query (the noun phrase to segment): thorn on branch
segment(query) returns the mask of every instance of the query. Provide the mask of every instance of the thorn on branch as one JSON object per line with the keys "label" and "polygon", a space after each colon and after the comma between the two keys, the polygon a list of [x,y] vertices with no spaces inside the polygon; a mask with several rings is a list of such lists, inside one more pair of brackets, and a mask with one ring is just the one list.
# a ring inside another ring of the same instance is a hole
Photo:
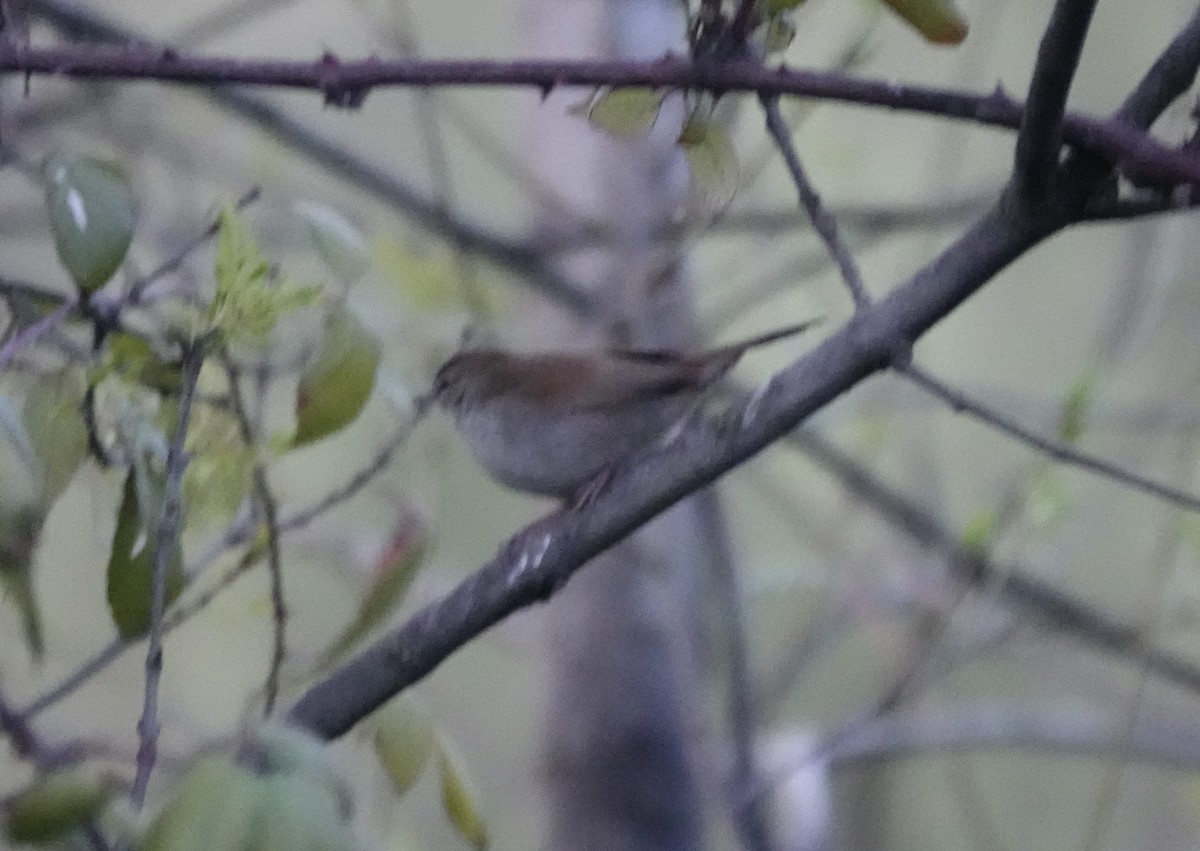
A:
{"label": "thorn on branch", "polygon": [[357,109],[361,107],[370,91],[370,85],[348,82],[343,74],[341,61],[333,53],[325,51],[317,64],[320,90],[323,95],[325,105],[349,109]]}

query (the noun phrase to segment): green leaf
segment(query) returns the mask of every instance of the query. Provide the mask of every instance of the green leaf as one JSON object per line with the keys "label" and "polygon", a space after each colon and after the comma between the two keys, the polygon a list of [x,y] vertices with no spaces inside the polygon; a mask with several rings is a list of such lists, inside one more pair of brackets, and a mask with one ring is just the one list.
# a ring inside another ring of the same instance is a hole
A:
{"label": "green leaf", "polygon": [[207,406],[194,408],[188,432],[186,446],[190,459],[184,476],[183,491],[190,521],[195,522],[210,518],[230,517],[241,504],[252,483],[256,449],[244,444],[236,417],[229,411]]}
{"label": "green leaf", "polygon": [[795,38],[796,28],[794,23],[789,16],[782,14],[776,14],[768,19],[763,31],[763,39],[764,49],[767,54],[779,53],[787,49]]}
{"label": "green leaf", "polygon": [[1058,426],[1058,436],[1064,443],[1075,444],[1082,437],[1095,394],[1098,377],[1098,372],[1090,368],[1072,385],[1063,404]]}
{"label": "green leaf", "polygon": [[617,137],[634,137],[643,136],[651,130],[661,110],[666,94],[664,90],[636,87],[611,88],[600,93],[583,107],[589,122],[597,128]]}
{"label": "green leaf", "polygon": [[314,246],[324,262],[337,277],[347,283],[356,282],[364,275],[371,263],[371,248],[368,241],[354,224],[339,212],[328,206],[307,200],[297,205],[296,210],[306,223]]}
{"label": "green leaf", "polygon": [[217,292],[209,309],[209,321],[212,328],[219,331],[228,339],[243,339],[260,342],[273,330],[282,315],[319,302],[319,288],[297,286],[285,278],[274,279],[270,264],[256,241],[234,208],[228,205],[220,214],[218,243],[214,269]]}
{"label": "green leaf", "polygon": [[0,394],[0,431],[17,452],[22,461],[31,473],[36,477],[40,476],[42,472],[41,462],[22,418],[11,401],[7,396]]}
{"label": "green leaf", "polygon": [[48,160],[43,171],[46,207],[58,255],[82,293],[91,293],[106,284],[124,260],[136,225],[136,209],[130,185],[125,175],[112,163],[91,156],[63,155]]}
{"label": "green leaf", "polygon": [[[383,234],[376,236],[373,242],[374,261],[385,277],[394,284],[407,303],[419,309],[441,311],[463,307],[466,302],[460,267],[451,251],[441,248],[424,251],[416,251],[394,236]],[[489,316],[495,310],[493,290],[487,287],[477,294]]]}
{"label": "green leaf", "polygon": [[928,41],[939,44],[957,44],[964,40],[968,33],[968,24],[959,12],[953,0],[880,0],[923,35]]}
{"label": "green leaf", "polygon": [[427,552],[425,531],[413,516],[405,516],[401,520],[385,552],[379,560],[371,586],[364,597],[356,617],[330,646],[317,670],[322,670],[333,664],[375,629],[401,604]]}
{"label": "green leaf", "polygon": [[117,372],[128,380],[150,388],[165,395],[176,394],[182,385],[181,366],[178,360],[172,361],[159,354],[145,338],[122,331],[118,331],[110,335],[106,352],[104,367]]}
{"label": "green leaf", "polygon": [[45,519],[44,508],[33,505],[18,507],[0,506],[0,583],[4,589],[3,600],[17,608],[21,615],[27,647],[35,660],[40,660],[44,652],[44,639],[40,609],[35,596],[32,573],[34,557]]}
{"label": "green leaf", "polygon": [[716,212],[722,211],[731,203],[739,185],[739,165],[736,152],[724,129],[712,121],[693,115],[685,123],[677,141],[683,150],[691,173],[694,188],[701,199],[703,208]]}
{"label": "green leaf", "polygon": [[[138,474],[132,470],[126,477],[107,572],[107,598],[111,614],[121,637],[128,640],[141,636],[149,629],[153,565],[161,500],[146,494],[139,498]],[[184,581],[181,551],[177,540],[174,544],[167,568],[166,600],[170,604],[183,589]],[[154,487],[159,494],[162,488],[158,482],[148,483],[144,490]]]}
{"label": "green leaf", "polygon": [[404,795],[419,778],[433,751],[436,743],[436,735],[432,725],[424,712],[408,697],[403,695],[394,698],[372,716],[371,723],[374,728],[373,743],[376,756],[388,776],[397,795]]}
{"label": "green leaf", "polygon": [[986,555],[993,545],[998,519],[994,511],[987,509],[976,512],[968,521],[962,534],[962,543],[969,551],[981,555]]}
{"label": "green leaf", "polygon": [[63,839],[99,814],[113,793],[113,785],[100,777],[71,772],[52,775],[38,779],[8,803],[6,819],[6,830],[9,840],[15,843],[42,845]]}
{"label": "green leaf", "polygon": [[484,851],[490,846],[487,830],[475,802],[475,797],[465,780],[456,759],[450,753],[447,744],[442,741],[438,750],[438,764],[441,782],[443,808],[450,822],[462,838],[478,851]]}
{"label": "green leaf", "polygon": [[350,809],[351,791],[347,782],[333,759],[327,742],[300,728],[286,724],[268,721],[255,732],[254,741],[261,759],[261,769],[263,773],[301,777],[322,784],[338,803],[339,809]]}
{"label": "green leaf", "polygon": [[153,822],[139,851],[248,851],[257,847],[254,840],[264,794],[264,786],[261,779],[223,758],[211,757],[196,764],[179,785],[162,811]]}
{"label": "green leaf", "polygon": [[68,486],[87,454],[87,431],[80,408],[85,390],[83,378],[75,371],[65,370],[55,375],[43,376],[27,391],[22,411],[22,419],[31,439],[34,451],[40,462],[43,505],[49,506]]}
{"label": "green leaf", "polygon": [[1070,504],[1069,497],[1056,470],[1046,467],[1033,474],[1027,486],[1025,504],[1025,513],[1034,528],[1043,531],[1058,525],[1065,515]]}
{"label": "green leaf", "polygon": [[382,352],[380,341],[358,318],[350,308],[343,304],[330,316],[317,357],[300,377],[296,402],[296,431],[293,446],[303,446],[337,432],[356,419],[371,396]]}
{"label": "green leaf", "polygon": [[774,16],[780,13],[789,11],[797,7],[802,4],[805,0],[766,0],[765,6],[764,10],[767,16]]}
{"label": "green leaf", "polygon": [[263,779],[256,838],[248,847],[256,851],[353,851],[356,847],[353,837],[342,816],[339,803],[324,787],[305,778],[292,775],[277,775]]}

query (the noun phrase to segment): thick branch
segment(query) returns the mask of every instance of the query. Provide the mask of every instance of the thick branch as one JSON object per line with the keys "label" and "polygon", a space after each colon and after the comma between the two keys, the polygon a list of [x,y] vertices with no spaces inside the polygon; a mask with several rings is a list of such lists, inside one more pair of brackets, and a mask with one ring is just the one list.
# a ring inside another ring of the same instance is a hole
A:
{"label": "thick branch", "polygon": [[1058,166],[1062,142],[1062,125],[1070,86],[1076,70],[1097,0],[1058,0],[1040,45],[1025,110],[1016,144],[1014,182],[1019,202],[1033,209],[1042,202],[1051,189],[1051,181]]}
{"label": "thick branch", "polygon": [[722,423],[699,421],[667,449],[642,453],[617,467],[587,510],[562,510],[538,521],[511,539],[496,557],[441,600],[422,609],[412,619],[340,667],[306,693],[290,712],[291,720],[329,739],[342,734],[391,696],[430,672],[457,648],[514,611],[548,597],[584,563],[674,503],[754,455],[861,380],[887,366],[896,350],[905,348],[1047,233],[1018,225],[994,208],[943,254],[887,298],[858,311],[852,319],[809,354],[778,375],[748,407],[741,407]]}
{"label": "thick branch", "polygon": [[[290,720],[329,739],[341,735],[394,694],[429,673],[459,647],[512,612],[546,598],[588,560],[661,511],[757,453],[844,392],[906,353],[906,348],[1026,250],[1083,214],[1090,186],[1076,184],[1069,193],[1078,210],[1065,203],[1032,223],[1001,205],[994,207],[943,253],[887,297],[856,312],[849,322],[806,356],[778,375],[730,422],[721,425],[699,420],[668,448],[641,453],[618,466],[586,511],[563,510],[542,519],[512,538],[493,559],[439,601],[431,604],[312,687],[289,712]],[[1173,83],[1194,75],[1200,60],[1200,13],[1170,47]],[[1146,82],[1161,72],[1157,63],[1122,108],[1122,115],[1137,115],[1145,102],[1161,103],[1164,86]]]}

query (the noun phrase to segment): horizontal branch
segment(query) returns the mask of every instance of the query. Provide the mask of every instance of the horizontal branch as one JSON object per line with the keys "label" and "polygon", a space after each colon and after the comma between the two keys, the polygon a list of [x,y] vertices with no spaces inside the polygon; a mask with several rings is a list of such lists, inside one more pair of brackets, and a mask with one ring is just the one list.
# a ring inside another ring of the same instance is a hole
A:
{"label": "horizontal branch", "polygon": [[[104,51],[69,49],[30,50],[17,47],[0,47],[0,73],[61,76],[83,79],[141,80],[210,87],[234,84],[304,89],[320,92],[328,104],[357,108],[373,88],[393,86],[528,86],[547,92],[561,86],[654,87],[799,96],[966,120],[988,126],[1018,129],[1023,119],[1023,105],[998,89],[986,95],[853,77],[838,73],[763,67],[753,62],[700,63],[672,56],[649,62],[605,61],[382,60],[377,58],[343,61],[329,54],[315,61],[279,61],[181,55],[174,50],[134,48]],[[1169,147],[1123,122],[1067,113],[1062,124],[1063,141],[1129,167],[1143,179],[1173,183],[1200,183],[1200,157]]]}

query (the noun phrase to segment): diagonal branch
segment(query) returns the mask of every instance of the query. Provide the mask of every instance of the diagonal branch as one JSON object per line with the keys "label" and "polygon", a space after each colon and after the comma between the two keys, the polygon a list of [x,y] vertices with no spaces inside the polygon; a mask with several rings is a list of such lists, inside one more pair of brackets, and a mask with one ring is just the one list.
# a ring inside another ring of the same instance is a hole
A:
{"label": "diagonal branch", "polygon": [[959,579],[991,589],[1021,617],[1071,636],[1091,648],[1129,659],[1141,654],[1148,670],[1160,678],[1193,691],[1200,690],[1200,669],[1186,660],[1162,650],[1147,648],[1140,628],[1124,624],[1035,577],[1027,566],[1010,563],[999,564],[963,542],[961,535],[946,527],[938,518],[886,483],[813,430],[803,426],[788,438],[810,459],[836,477],[843,487],[923,548],[944,557]]}
{"label": "diagonal branch", "polygon": [[[1051,213],[1029,220],[1000,203],[989,211],[935,259],[886,297],[857,311],[846,324],[808,354],[774,377],[747,405],[738,405],[720,422],[698,419],[669,446],[638,453],[612,469],[586,510],[560,510],[532,524],[505,543],[496,556],[439,601],[430,604],[310,688],[288,713],[291,721],[326,738],[338,737],[393,695],[428,674],[459,647],[516,610],[547,598],[587,561],[671,505],[751,457],[867,377],[889,366],[912,343],[1031,247],[1071,223],[1083,211],[1095,182],[1076,175],[1076,183]],[[1170,46],[1191,77],[1200,63],[1200,27]],[[1139,108],[1143,99],[1134,96],[1132,106]]]}
{"label": "diagonal branch", "polygon": [[818,192],[807,176],[780,111],[778,96],[764,96],[760,98],[765,115],[768,131],[782,155],[797,190],[800,204],[839,270],[843,280],[849,290],[856,308],[861,308],[869,304],[870,298],[859,269],[848,246],[841,236],[836,218],[824,205]]}
{"label": "diagonal branch", "polygon": [[1200,511],[1200,497],[1135,473],[1111,462],[1078,450],[1061,441],[1040,436],[998,410],[950,386],[914,364],[910,364],[899,369],[903,374],[925,390],[943,401],[955,410],[966,413],[987,424],[1036,449],[1056,461],[1077,467],[1155,496],[1185,510]]}

